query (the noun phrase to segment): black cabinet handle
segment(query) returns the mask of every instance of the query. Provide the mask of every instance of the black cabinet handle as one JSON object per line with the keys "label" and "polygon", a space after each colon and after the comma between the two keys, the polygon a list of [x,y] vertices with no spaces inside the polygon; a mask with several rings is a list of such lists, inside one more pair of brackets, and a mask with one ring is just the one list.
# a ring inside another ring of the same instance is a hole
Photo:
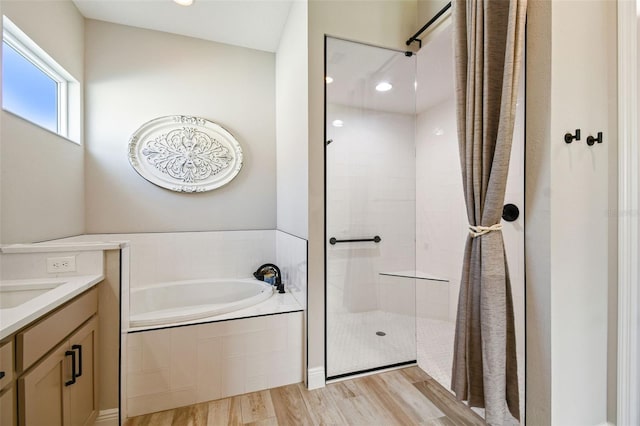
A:
{"label": "black cabinet handle", "polygon": [[75,384],[76,382],[76,374],[75,370],[76,358],[76,352],[73,350],[67,350],[65,353],[65,357],[67,356],[71,356],[72,372],[72,377],[70,381],[65,382],[65,386],[69,386]]}
{"label": "black cabinet handle", "polygon": [[5,377],[5,373],[4,371],[0,371],[0,379],[1,379]]}
{"label": "black cabinet handle", "polygon": [[82,376],[82,346],[78,344],[74,344],[73,346],[72,344],[72,350],[78,350],[78,372],[75,374],[77,378]]}

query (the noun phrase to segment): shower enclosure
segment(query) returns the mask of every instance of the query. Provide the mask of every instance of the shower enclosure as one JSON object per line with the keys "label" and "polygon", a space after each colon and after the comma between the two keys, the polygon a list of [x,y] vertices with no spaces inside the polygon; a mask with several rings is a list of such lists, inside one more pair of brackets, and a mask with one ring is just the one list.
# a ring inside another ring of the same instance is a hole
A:
{"label": "shower enclosure", "polygon": [[408,56],[403,52],[380,48],[328,37],[326,43],[326,216],[327,378],[332,378],[416,361],[415,307],[415,212],[415,56]]}
{"label": "shower enclosure", "polygon": [[[448,21],[443,21],[423,37],[420,52],[409,56],[402,52],[334,38],[326,37],[326,151],[326,369],[327,379],[417,362],[420,367],[446,388],[450,388],[455,323],[463,257],[468,226],[458,151],[456,123],[452,31]],[[514,221],[503,221],[503,234],[513,293],[521,397],[523,401],[524,326],[524,78],[521,78],[514,135],[505,202],[520,206],[520,216]]]}

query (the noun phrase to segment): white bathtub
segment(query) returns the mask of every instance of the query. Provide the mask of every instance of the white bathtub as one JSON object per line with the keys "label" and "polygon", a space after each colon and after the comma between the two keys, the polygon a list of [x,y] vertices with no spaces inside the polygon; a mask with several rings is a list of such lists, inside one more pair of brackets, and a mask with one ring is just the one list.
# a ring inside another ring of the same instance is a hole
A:
{"label": "white bathtub", "polygon": [[158,325],[190,321],[226,313],[245,308],[268,299],[273,293],[273,286],[258,280],[251,278],[249,279],[205,279],[169,282],[131,289],[130,296],[130,327],[136,327]]}

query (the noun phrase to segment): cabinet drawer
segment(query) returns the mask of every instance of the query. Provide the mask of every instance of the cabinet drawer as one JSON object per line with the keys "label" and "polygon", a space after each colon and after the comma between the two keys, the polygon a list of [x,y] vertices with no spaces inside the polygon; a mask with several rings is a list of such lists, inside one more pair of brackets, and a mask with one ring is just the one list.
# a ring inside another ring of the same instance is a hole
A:
{"label": "cabinet drawer", "polygon": [[97,289],[94,287],[38,322],[24,331],[17,334],[16,342],[17,350],[16,370],[20,372],[24,371],[64,339],[93,315],[97,312]]}
{"label": "cabinet drawer", "polygon": [[0,347],[0,376],[2,376],[0,379],[0,390],[4,389],[8,384],[10,384],[13,378],[14,366],[13,345],[13,341],[8,341]]}

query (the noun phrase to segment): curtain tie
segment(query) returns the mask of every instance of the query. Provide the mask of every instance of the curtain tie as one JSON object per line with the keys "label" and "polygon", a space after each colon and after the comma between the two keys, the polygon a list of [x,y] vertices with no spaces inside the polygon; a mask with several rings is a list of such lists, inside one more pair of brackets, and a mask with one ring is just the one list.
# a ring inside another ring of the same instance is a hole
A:
{"label": "curtain tie", "polygon": [[479,225],[477,226],[469,225],[469,232],[472,238],[480,237],[481,236],[493,231],[498,231],[502,230],[502,225],[503,224],[499,223],[491,226],[483,226]]}

